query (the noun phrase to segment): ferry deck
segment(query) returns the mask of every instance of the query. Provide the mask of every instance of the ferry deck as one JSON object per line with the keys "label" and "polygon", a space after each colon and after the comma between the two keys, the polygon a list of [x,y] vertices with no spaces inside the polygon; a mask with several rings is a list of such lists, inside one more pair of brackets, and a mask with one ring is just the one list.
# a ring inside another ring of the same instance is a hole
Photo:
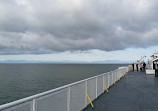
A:
{"label": "ferry deck", "polygon": [[83,110],[84,111],[157,111],[158,109],[158,78],[153,75],[147,75],[143,72],[138,72],[134,71],[136,72],[128,72],[127,76],[121,79],[121,81],[116,82],[116,86],[114,85],[109,88],[109,93],[105,92],[94,101],[93,102],[94,107],[92,108],[90,105]]}

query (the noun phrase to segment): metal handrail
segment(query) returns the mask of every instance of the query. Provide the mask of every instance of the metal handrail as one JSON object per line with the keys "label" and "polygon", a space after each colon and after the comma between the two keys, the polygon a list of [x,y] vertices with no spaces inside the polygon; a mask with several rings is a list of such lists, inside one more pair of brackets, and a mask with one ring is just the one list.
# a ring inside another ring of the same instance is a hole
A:
{"label": "metal handrail", "polygon": [[5,105],[0,105],[0,110],[3,110],[17,105],[30,101],[43,96],[56,92],[70,87],[83,82],[96,78],[100,76],[101,76],[111,73],[121,70],[125,69],[125,67],[122,69],[116,69],[116,70],[105,73],[95,76],[85,79],[72,83],[62,86],[58,88],[53,89],[48,91],[46,91],[42,93],[41,93],[31,96],[18,100],[8,103],[4,104]]}

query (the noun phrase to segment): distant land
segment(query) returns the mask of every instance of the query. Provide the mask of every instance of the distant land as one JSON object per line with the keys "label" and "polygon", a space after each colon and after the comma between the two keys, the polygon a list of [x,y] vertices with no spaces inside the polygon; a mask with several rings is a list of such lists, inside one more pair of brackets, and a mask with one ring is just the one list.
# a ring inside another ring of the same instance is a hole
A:
{"label": "distant land", "polygon": [[7,60],[3,61],[0,61],[1,64],[6,64],[4,63],[9,64],[9,63],[14,64],[14,63],[17,64],[23,63],[23,64],[27,63],[25,64],[32,63],[48,63],[52,64],[50,63],[55,64],[130,64],[134,62],[130,61],[125,61],[111,60],[97,61],[88,62],[82,61],[34,61],[20,60]]}

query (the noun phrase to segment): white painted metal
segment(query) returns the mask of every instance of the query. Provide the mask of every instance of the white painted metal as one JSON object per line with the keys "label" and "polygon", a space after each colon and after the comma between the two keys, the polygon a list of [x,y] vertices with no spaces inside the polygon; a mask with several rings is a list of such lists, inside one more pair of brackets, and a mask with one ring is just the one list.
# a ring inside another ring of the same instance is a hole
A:
{"label": "white painted metal", "polygon": [[109,76],[110,74],[107,75],[108,79],[107,83],[107,87],[108,89],[110,85],[109,84]]}
{"label": "white painted metal", "polygon": [[[100,95],[100,90],[103,94],[103,92],[105,89],[103,86],[104,83],[107,83],[107,88],[113,84],[112,78],[116,81],[123,76],[124,73],[128,72],[128,66],[126,66],[113,71],[96,76],[73,83],[67,85],[51,90],[38,94],[32,96],[19,100],[9,103],[5,104],[0,106],[0,111],[22,111],[18,109],[21,108],[22,108],[23,111],[42,111],[38,108],[41,108],[41,106],[49,106],[50,108],[53,106],[56,106],[56,103],[59,108],[60,104],[60,101],[62,101],[62,104],[60,109],[65,109],[65,107],[67,111],[73,111],[75,108],[75,111],[79,111],[86,107],[89,103],[86,97],[86,93],[90,93],[90,100],[92,97],[92,101]],[[58,98],[56,99],[54,101],[54,98]],[[28,109],[25,109],[25,105],[26,107]],[[57,110],[55,111],[59,111],[59,110],[55,108]],[[98,92],[99,90],[99,94],[97,94]],[[48,110],[50,109],[45,108]],[[94,96],[95,94],[95,98]]]}
{"label": "white painted metal", "polygon": [[36,101],[37,100],[33,99],[33,111],[36,111]]}
{"label": "white painted metal", "polygon": [[104,86],[105,80],[105,75],[103,75],[103,93],[105,90]]}
{"label": "white painted metal", "polygon": [[[92,101],[96,99],[96,78],[92,78],[94,79],[87,80],[87,92],[91,100]],[[90,103],[87,97],[87,105]]]}
{"label": "white painted metal", "polygon": [[103,93],[103,75],[99,76],[97,78],[97,97]]}
{"label": "white painted metal", "polygon": [[97,76],[96,78],[96,100],[97,98],[98,93],[97,95],[97,88],[98,90],[97,85]]}
{"label": "white painted metal", "polygon": [[[71,86],[70,93],[70,111],[80,111],[86,107],[87,105],[85,103],[86,89],[85,85],[86,87],[86,81],[85,81],[83,82],[82,83]],[[60,110],[58,111],[62,111],[64,110]],[[54,110],[57,111],[59,110]]]}
{"label": "white painted metal", "polygon": [[85,105],[87,105],[87,94],[86,96],[87,92],[87,86],[88,84],[86,79],[86,89],[85,100]]}
{"label": "white painted metal", "polygon": [[67,111],[70,111],[70,87],[68,87],[67,96]]}
{"label": "white painted metal", "polygon": [[146,74],[150,75],[151,74],[155,74],[155,70],[152,70],[146,69]]}

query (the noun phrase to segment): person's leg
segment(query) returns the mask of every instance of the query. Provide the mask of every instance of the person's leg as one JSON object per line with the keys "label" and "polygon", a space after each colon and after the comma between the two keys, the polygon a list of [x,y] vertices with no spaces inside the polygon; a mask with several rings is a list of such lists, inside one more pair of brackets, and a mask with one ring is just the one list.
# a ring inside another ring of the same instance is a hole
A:
{"label": "person's leg", "polygon": [[138,66],[137,68],[137,73],[138,71]]}
{"label": "person's leg", "polygon": [[158,71],[158,70],[156,70],[155,71],[155,77],[157,77],[158,76],[157,72],[158,73],[157,71]]}

